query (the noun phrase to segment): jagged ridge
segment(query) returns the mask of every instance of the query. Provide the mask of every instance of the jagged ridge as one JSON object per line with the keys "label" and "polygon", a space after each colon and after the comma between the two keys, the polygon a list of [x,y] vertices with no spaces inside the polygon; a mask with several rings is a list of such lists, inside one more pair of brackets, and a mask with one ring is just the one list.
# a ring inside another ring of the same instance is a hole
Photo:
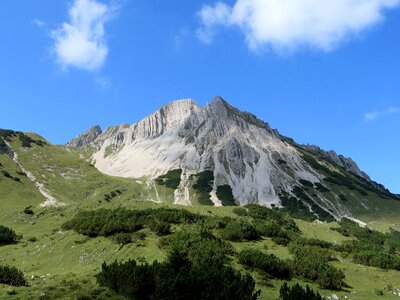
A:
{"label": "jagged ridge", "polygon": [[[190,177],[208,169],[213,172],[214,178],[210,199],[217,205],[222,204],[216,196],[217,187],[229,185],[238,204],[257,203],[269,206],[281,206],[282,195],[296,196],[293,191],[305,182],[321,186],[327,185],[324,180],[326,176],[310,164],[304,157],[304,150],[325,161],[334,172],[349,172],[371,183],[369,176],[362,172],[354,161],[332,152],[326,152],[315,146],[301,146],[282,136],[275,130],[252,114],[238,110],[230,105],[220,97],[216,97],[211,103],[202,108],[198,106],[194,100],[188,99],[174,101],[164,106],[149,116],[134,124],[111,127],[88,143],[87,142],[96,135],[86,134],[82,135],[80,144],[90,145],[96,149],[92,157],[97,168],[104,173],[117,176],[138,178],[143,177],[153,179],[175,169],[182,169],[181,183],[175,192],[177,203],[187,204],[191,202],[190,189]],[[349,210],[318,191],[311,196],[311,192],[306,193],[314,203],[305,203],[310,208],[321,207],[335,217],[339,217],[350,214]],[[78,143],[68,143],[69,148]]]}

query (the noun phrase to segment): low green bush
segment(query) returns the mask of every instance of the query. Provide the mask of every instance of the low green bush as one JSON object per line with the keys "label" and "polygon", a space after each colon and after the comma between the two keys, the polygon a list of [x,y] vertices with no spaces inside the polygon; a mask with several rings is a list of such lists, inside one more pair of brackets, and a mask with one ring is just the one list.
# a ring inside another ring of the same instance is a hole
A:
{"label": "low green bush", "polygon": [[233,213],[234,213],[238,216],[247,216],[247,211],[246,209],[241,207],[238,207],[233,209]]}
{"label": "low green bush", "polygon": [[160,246],[168,250],[168,257],[166,261],[161,263],[157,262],[140,264],[132,260],[122,263],[115,262],[108,265],[104,263],[101,271],[97,276],[97,280],[100,285],[111,289],[117,293],[133,299],[169,299],[184,300],[188,299],[201,300],[222,299],[233,299],[254,300],[258,298],[259,292],[255,290],[255,282],[249,274],[243,275],[227,265],[227,256],[233,253],[232,245],[216,237],[208,230],[201,226],[189,231],[182,231],[160,239]]}
{"label": "low green bush", "polygon": [[164,175],[162,175],[156,178],[155,181],[159,184],[173,189],[177,189],[179,187],[181,179],[182,169],[175,169],[169,171]]}
{"label": "low green bush", "polygon": [[321,295],[317,292],[313,292],[307,284],[306,288],[301,287],[298,283],[297,283],[291,287],[288,286],[286,282],[281,286],[280,291],[280,295],[278,300],[321,300],[323,299]]}
{"label": "low green bush", "polygon": [[13,230],[7,227],[0,225],[0,245],[5,244],[11,244],[17,242],[20,238]]}
{"label": "low green bush", "polygon": [[231,244],[213,235],[211,231],[202,226],[199,226],[190,231],[180,231],[169,236],[161,238],[160,243],[160,247],[166,249],[170,252],[174,250],[179,252],[188,257],[192,263],[197,264],[205,263],[215,265],[222,265],[227,263],[228,259],[227,255],[234,255],[234,249]]}
{"label": "low green bush", "polygon": [[23,286],[27,285],[27,281],[24,277],[24,275],[21,271],[14,267],[6,266],[0,266],[0,284],[4,284],[14,286]]}
{"label": "low green bush", "polygon": [[271,275],[276,278],[283,279],[289,279],[291,271],[289,267],[286,262],[280,259],[272,254],[266,254],[257,249],[247,248],[236,254],[239,262],[240,263],[248,267],[255,269],[260,270]]}
{"label": "low green bush", "polygon": [[154,230],[158,234],[166,234],[169,224],[193,224],[198,221],[202,221],[205,217],[198,214],[195,214],[183,209],[172,209],[166,208],[135,210],[128,210],[124,208],[119,208],[115,209],[101,209],[90,211],[81,211],[72,219],[61,226],[65,230],[74,230],[79,233],[92,237],[101,236],[111,236],[118,233],[130,233],[138,231],[146,227]]}
{"label": "low green bush", "polygon": [[220,234],[223,239],[231,241],[241,241],[245,240],[249,241],[252,240],[256,240],[260,238],[260,236],[256,229],[255,230],[254,226],[249,223],[242,220],[231,220],[226,226],[226,227],[220,230]]}
{"label": "low green bush", "polygon": [[345,284],[344,282],[345,276],[343,272],[329,264],[331,257],[329,250],[313,246],[307,246],[305,247],[297,246],[295,247],[288,247],[294,255],[294,259],[290,263],[292,271],[298,276],[318,283],[322,288],[327,289],[340,290]]}

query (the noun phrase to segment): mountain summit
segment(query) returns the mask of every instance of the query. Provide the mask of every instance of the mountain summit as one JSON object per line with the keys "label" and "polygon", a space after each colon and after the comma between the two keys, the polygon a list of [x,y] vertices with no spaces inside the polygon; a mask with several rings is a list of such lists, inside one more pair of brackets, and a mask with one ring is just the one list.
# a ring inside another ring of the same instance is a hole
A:
{"label": "mountain summit", "polygon": [[[220,97],[216,98],[202,109],[192,98],[174,101],[162,107],[147,117],[134,124],[110,127],[102,133],[99,127],[94,127],[67,144],[68,148],[86,147],[92,151],[91,161],[102,172],[110,175],[131,178],[144,178],[149,182],[155,179],[159,181],[172,172],[179,177],[174,188],[174,202],[178,204],[191,204],[199,193],[197,181],[201,181],[207,188],[200,190],[210,200],[210,204],[221,205],[226,197],[231,198],[237,204],[256,203],[271,207],[276,206],[304,210],[320,217],[323,215],[338,218],[351,215],[353,210],[368,206],[370,193],[383,197],[395,197],[381,185],[372,181],[357,165],[354,161],[337,154],[333,151],[327,152],[316,146],[305,146],[297,144],[291,139],[283,136],[252,114],[241,111],[233,107]],[[347,205],[344,201],[351,198],[353,205]]]}

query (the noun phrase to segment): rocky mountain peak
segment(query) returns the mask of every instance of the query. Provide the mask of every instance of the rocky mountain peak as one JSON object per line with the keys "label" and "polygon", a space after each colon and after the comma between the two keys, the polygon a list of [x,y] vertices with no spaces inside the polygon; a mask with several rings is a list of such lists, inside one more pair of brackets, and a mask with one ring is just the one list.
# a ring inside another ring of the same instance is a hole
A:
{"label": "rocky mountain peak", "polygon": [[[109,175],[133,178],[144,178],[151,181],[172,171],[179,171],[181,178],[174,192],[174,201],[178,204],[190,204],[197,194],[193,192],[193,181],[200,174],[207,171],[209,183],[208,192],[212,203],[220,206],[221,200],[218,195],[227,195],[238,204],[256,203],[269,206],[295,205],[322,215],[326,212],[336,217],[348,215],[347,208],[340,204],[338,194],[330,193],[329,184],[346,184],[358,192],[363,197],[366,193],[361,187],[376,191],[385,195],[391,195],[384,188],[372,183],[367,175],[360,170],[355,162],[332,151],[324,151],[316,146],[302,146],[285,137],[252,114],[233,107],[221,97],[217,96],[202,109],[193,99],[187,99],[172,101],[136,123],[110,127],[103,133],[96,126],[70,142],[68,146],[90,145],[95,151],[91,159],[99,170]],[[348,178],[364,178],[362,182],[350,184]],[[343,171],[345,175],[335,173],[334,169]],[[324,167],[317,161],[321,161],[332,168]],[[304,204],[296,204],[298,200]]]}
{"label": "rocky mountain peak", "polygon": [[76,138],[70,141],[67,145],[69,147],[82,147],[90,144],[94,142],[102,133],[101,127],[98,125],[92,127],[85,132],[81,134]]}

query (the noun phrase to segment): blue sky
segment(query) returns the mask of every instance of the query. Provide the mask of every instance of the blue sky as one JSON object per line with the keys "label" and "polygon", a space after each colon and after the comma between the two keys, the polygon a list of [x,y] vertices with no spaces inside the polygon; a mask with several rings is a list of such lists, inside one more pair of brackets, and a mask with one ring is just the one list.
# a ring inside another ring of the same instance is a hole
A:
{"label": "blue sky", "polygon": [[64,143],[93,125],[98,124],[104,128],[111,125],[136,122],[167,102],[182,98],[194,98],[201,106],[218,94],[238,108],[252,112],[298,142],[315,144],[353,158],[372,178],[388,186],[392,191],[400,193],[400,138],[400,2],[396,0],[323,0],[302,1],[298,0],[237,0],[217,3],[213,1],[142,0],[77,0],[65,1],[43,0],[17,0],[0,2],[0,94],[1,113],[0,128],[37,132],[54,143]]}

